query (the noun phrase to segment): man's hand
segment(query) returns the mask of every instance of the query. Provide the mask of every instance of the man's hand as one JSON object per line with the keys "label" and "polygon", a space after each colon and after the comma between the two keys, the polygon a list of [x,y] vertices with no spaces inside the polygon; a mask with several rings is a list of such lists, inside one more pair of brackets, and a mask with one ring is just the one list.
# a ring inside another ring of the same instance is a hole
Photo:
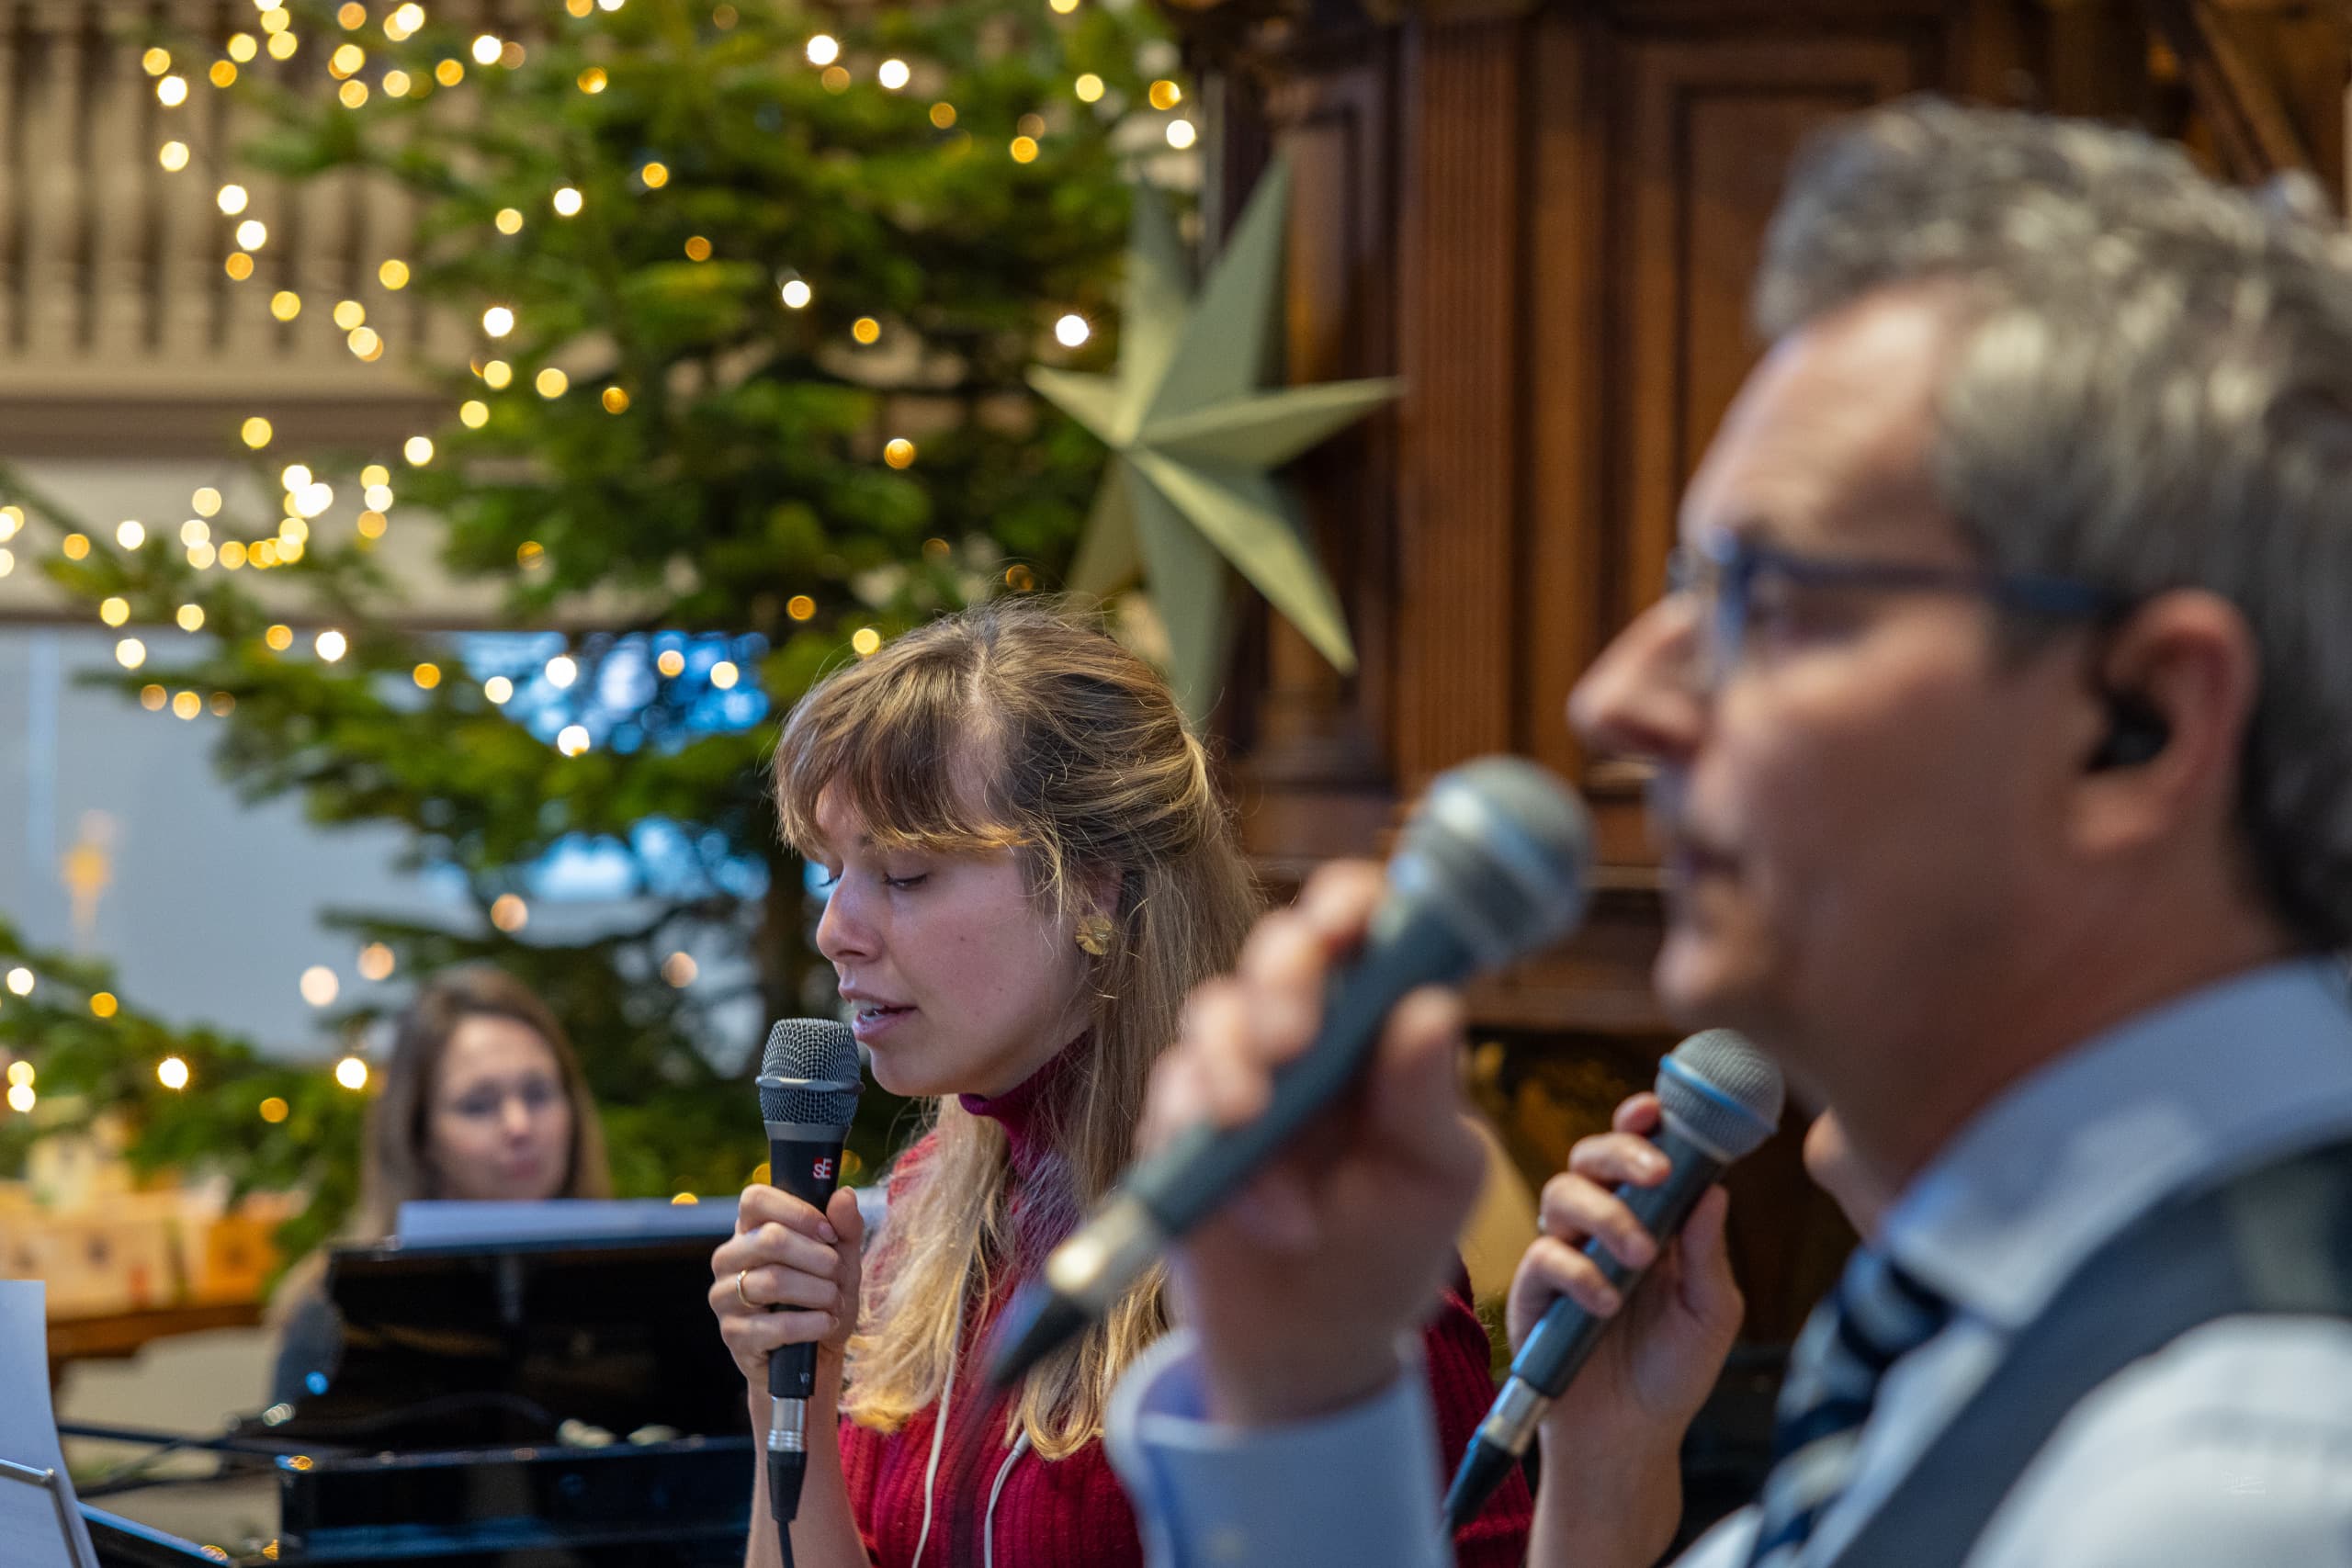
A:
{"label": "man's hand", "polygon": [[[1363,1084],[1263,1170],[1225,1210],[1192,1232],[1174,1261],[1182,1319],[1198,1333],[1212,1417],[1238,1425],[1267,1424],[1328,1413],[1372,1394],[1397,1374],[1396,1344],[1428,1315],[1455,1265],[1454,1242],[1484,1173],[1484,1149],[1465,1120],[1458,1077],[1463,1010],[1453,993],[1429,987],[1408,996],[1392,1013]],[[1385,889],[1380,867],[1350,862],[1317,872],[1293,908],[1268,916],[1249,939],[1235,976],[1209,982],[1193,992],[1182,1037],[1156,1066],[1140,1140],[1148,1151],[1197,1120],[1234,1126],[1261,1112],[1269,1100],[1272,1075],[1314,1039],[1331,968],[1357,945]]]}
{"label": "man's hand", "polygon": [[[1581,1138],[1571,1150],[1568,1170],[1546,1182],[1541,1200],[1542,1234],[1523,1256],[1509,1296],[1506,1323],[1516,1351],[1555,1298],[1566,1295],[1597,1316],[1628,1315],[1601,1337],[1591,1358],[1546,1418],[1549,1431],[1567,1432],[1652,1427],[1674,1445],[1710,1392],[1742,1320],[1743,1303],[1730,1269],[1723,1235],[1728,1202],[1722,1188],[1713,1188],[1699,1201],[1679,1235],[1662,1251],[1614,1192],[1619,1185],[1655,1186],[1668,1175],[1668,1163],[1648,1136],[1663,1120],[1657,1095],[1643,1091],[1617,1107],[1611,1132]],[[1648,1269],[1628,1307],[1582,1249],[1596,1235],[1622,1263]]]}
{"label": "man's hand", "polygon": [[[1571,1152],[1568,1170],[1546,1183],[1541,1198],[1542,1234],[1523,1256],[1510,1293],[1507,1316],[1511,1345],[1520,1348],[1554,1299],[1566,1295],[1596,1315],[1625,1317],[1609,1326],[1575,1379],[1547,1413],[1542,1430],[1543,1463],[1532,1562],[1642,1564],[1655,1562],[1671,1539],[1682,1502],[1677,1456],[1683,1435],[1713,1387],[1742,1320],[1743,1303],[1730,1269],[1724,1232],[1728,1202],[1723,1188],[1710,1189],[1663,1252],[1614,1192],[1623,1183],[1652,1187],[1666,1178],[1668,1165],[1647,1136],[1662,1121],[1657,1098],[1645,1091],[1619,1105],[1610,1132],[1580,1139]],[[1596,1235],[1621,1262],[1649,1269],[1626,1303],[1581,1250]]]}

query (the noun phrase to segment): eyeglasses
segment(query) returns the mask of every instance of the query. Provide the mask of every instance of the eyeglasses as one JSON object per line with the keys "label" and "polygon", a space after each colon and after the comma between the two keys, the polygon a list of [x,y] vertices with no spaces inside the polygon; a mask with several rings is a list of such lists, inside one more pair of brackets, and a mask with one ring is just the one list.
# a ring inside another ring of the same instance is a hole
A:
{"label": "eyeglasses", "polygon": [[519,1099],[527,1115],[535,1116],[557,1104],[562,1098],[561,1089],[554,1079],[534,1076],[513,1085],[481,1085],[446,1103],[443,1108],[468,1120],[486,1120],[503,1116],[509,1099]]}
{"label": "eyeglasses", "polygon": [[1985,599],[2002,610],[2031,616],[2062,619],[2098,619],[2127,608],[2127,600],[2112,591],[2073,578],[1927,564],[1817,557],[1780,549],[1726,531],[1674,548],[1668,558],[1668,592],[1697,594],[1701,637],[1699,672],[1703,684],[1713,685],[1737,663],[1747,648],[1758,586],[1778,582],[1798,588],[1965,595]]}

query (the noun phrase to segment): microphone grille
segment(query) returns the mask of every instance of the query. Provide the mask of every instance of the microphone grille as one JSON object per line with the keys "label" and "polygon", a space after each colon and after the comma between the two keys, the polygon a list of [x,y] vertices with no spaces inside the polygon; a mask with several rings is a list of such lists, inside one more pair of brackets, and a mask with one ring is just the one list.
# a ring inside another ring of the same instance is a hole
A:
{"label": "microphone grille", "polygon": [[1690,1036],[1661,1062],[1656,1088],[1667,1116],[1700,1143],[1719,1152],[1727,1162],[1745,1156],[1770,1136],[1781,1122],[1785,1094],[1782,1075],[1771,1060],[1738,1032],[1719,1027]]}
{"label": "microphone grille", "polygon": [[848,1025],[834,1020],[796,1019],[778,1021],[773,1028],[762,1058],[759,1088],[763,1122],[845,1128],[852,1122],[863,1081],[854,1037]]}
{"label": "microphone grille", "polygon": [[1486,967],[1498,965],[1566,933],[1580,917],[1585,904],[1592,833],[1589,815],[1576,793],[1544,768],[1521,757],[1497,755],[1474,760],[1439,773],[1405,829],[1390,866],[1391,885],[1436,898],[1449,910],[1451,923]]}

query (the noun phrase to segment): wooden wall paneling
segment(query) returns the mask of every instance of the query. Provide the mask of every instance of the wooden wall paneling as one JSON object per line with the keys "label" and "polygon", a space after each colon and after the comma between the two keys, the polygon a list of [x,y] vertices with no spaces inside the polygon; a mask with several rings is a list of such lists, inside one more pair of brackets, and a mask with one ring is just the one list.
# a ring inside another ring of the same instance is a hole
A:
{"label": "wooden wall paneling", "polygon": [[2121,121],[2145,117],[2151,107],[2147,65],[2148,27],[2140,0],[2076,0],[2071,4],[2042,7],[2046,19],[2033,91],[2015,96],[2035,108],[2061,114]]}
{"label": "wooden wall paneling", "polygon": [[2338,0],[2279,0],[2265,8],[2229,6],[2228,25],[2256,68],[2269,77],[2316,175],[2342,210],[2345,207],[2346,167],[2346,95],[2352,91],[2352,7]]}
{"label": "wooden wall paneling", "polygon": [[1575,940],[1475,987],[1469,1001],[1480,1027],[1539,1031],[1564,1026],[1642,1040],[1645,1050],[1667,1027],[1648,987],[1659,926],[1654,875],[1615,874],[1606,866],[1641,859],[1645,838],[1638,791],[1596,789],[1566,722],[1566,694],[1614,629],[1608,587],[1618,534],[1610,411],[1621,393],[1612,378],[1611,242],[1610,81],[1616,57],[1607,29],[1593,14],[1545,12],[1529,31],[1525,202],[1513,242],[1521,251],[1521,361],[1525,480],[1511,657],[1521,674],[1509,745],[1582,784],[1597,822],[1603,882]]}
{"label": "wooden wall paneling", "polygon": [[[1243,807],[1243,843],[1278,893],[1324,858],[1371,853],[1396,815],[1387,750],[1396,647],[1390,626],[1394,589],[1396,433],[1393,412],[1381,411],[1301,457],[1291,476],[1305,494],[1308,530],[1346,607],[1361,663],[1351,677],[1337,672],[1285,622],[1252,596],[1244,607],[1244,645],[1220,728],[1242,755],[1234,773]],[[1285,277],[1284,377],[1293,383],[1392,375],[1397,371],[1396,255],[1399,49],[1396,31],[1365,29],[1347,51],[1328,52],[1281,81],[1250,107],[1263,158],[1278,149],[1291,163],[1293,197]]]}
{"label": "wooden wall paneling", "polygon": [[[1943,26],[1965,0],[1600,0],[1577,7],[1596,12],[1623,37],[1644,34],[1696,39],[1710,37],[1747,39],[1791,39],[1844,32]],[[2043,4],[2050,0],[2006,0],[2012,4]]]}
{"label": "wooden wall paneling", "polygon": [[[1377,59],[1297,83],[1275,94],[1270,104],[1278,146],[1293,169],[1293,197],[1285,276],[1285,378],[1295,384],[1395,374],[1394,254],[1387,237],[1393,221],[1393,93],[1385,49]],[[1347,605],[1361,663],[1354,676],[1341,676],[1280,617],[1269,617],[1264,686],[1261,694],[1259,767],[1288,779],[1344,787],[1385,783],[1384,742],[1394,645],[1385,634],[1393,522],[1394,415],[1383,410],[1301,457],[1294,478],[1308,498],[1308,520],[1320,557]]]}
{"label": "wooden wall paneling", "polygon": [[1517,18],[1416,28],[1402,220],[1401,366],[1408,385],[1399,422],[1396,644],[1399,671],[1394,749],[1400,793],[1409,797],[1442,767],[1480,753],[1508,749],[1520,733],[1514,622],[1522,606],[1518,534],[1521,501],[1521,222],[1525,193],[1521,135],[1528,24]]}
{"label": "wooden wall paneling", "polygon": [[[2020,104],[2030,102],[2038,89],[2025,63],[2033,51],[2046,11],[2033,0],[1963,0],[1947,18],[1945,63],[1938,89],[1956,96],[1988,102]],[[2069,0],[2068,11],[2126,6],[2131,0]]]}
{"label": "wooden wall paneling", "polygon": [[1679,495],[1758,350],[1747,319],[1747,299],[1766,230],[1792,158],[1807,133],[1836,118],[1936,81],[1933,59],[1917,37],[1796,40],[1644,40],[1630,45],[1623,154],[1617,161],[1625,220],[1612,273],[1623,286],[1623,361],[1611,379],[1624,388],[1623,546],[1607,624],[1620,626],[1661,591]]}
{"label": "wooden wall paneling", "polygon": [[2154,28],[2177,57],[2226,176],[2240,181],[2256,181],[2278,169],[2314,169],[2312,155],[2285,101],[2277,70],[2264,70],[2248,48],[2245,31],[2209,0],[2146,0],[2145,8]]}
{"label": "wooden wall paneling", "polygon": [[1608,584],[1617,529],[1606,433],[1618,389],[1610,381],[1608,343],[1615,328],[1605,264],[1611,253],[1607,64],[1609,42],[1590,16],[1551,11],[1536,28],[1532,52],[1537,87],[1530,111],[1526,310],[1531,614],[1524,632],[1527,696],[1517,739],[1523,751],[1571,779],[1585,777],[1583,757],[1566,724],[1566,696],[1616,626]]}
{"label": "wooden wall paneling", "polygon": [[[1587,617],[1577,637],[1583,661],[1659,592],[1681,492],[1759,348],[1748,326],[1747,300],[1766,228],[1792,156],[1805,134],[1836,117],[1938,81],[1951,39],[1949,15],[1868,32],[1813,39],[1569,35],[1555,46],[1564,62],[1581,49],[1582,104],[1558,101],[1559,79],[1547,74],[1535,157],[1602,216],[1598,316],[1547,299],[1530,301],[1537,338],[1534,403],[1584,432],[1539,422],[1536,440],[1542,571]],[[1591,920],[1574,944],[1515,971],[1494,994],[1478,996],[1478,1014],[1560,1019],[1649,1051],[1672,1038],[1646,984],[1663,919],[1632,771],[1604,761],[1579,773],[1600,819],[1604,863]],[[1798,1156],[1803,1118],[1792,1118],[1785,1134],[1735,1172],[1734,1263],[1750,1303],[1746,1336],[1766,1343],[1792,1337],[1850,1239],[1829,1203],[1806,1179]],[[1545,662],[1536,722],[1555,714],[1574,671]],[[1610,180],[1605,194],[1584,187],[1598,146]],[[1565,233],[1574,207],[1565,200],[1538,225]]]}

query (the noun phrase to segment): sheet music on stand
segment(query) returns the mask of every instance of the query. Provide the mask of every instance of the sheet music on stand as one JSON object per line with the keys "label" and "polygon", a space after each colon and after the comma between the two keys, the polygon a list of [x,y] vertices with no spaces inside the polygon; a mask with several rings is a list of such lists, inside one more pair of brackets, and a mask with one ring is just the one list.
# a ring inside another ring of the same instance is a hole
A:
{"label": "sheet music on stand", "polygon": [[67,1475],[50,1402],[46,1348],[45,1285],[35,1280],[0,1280],[0,1560],[13,1568],[96,1568],[97,1561]]}

